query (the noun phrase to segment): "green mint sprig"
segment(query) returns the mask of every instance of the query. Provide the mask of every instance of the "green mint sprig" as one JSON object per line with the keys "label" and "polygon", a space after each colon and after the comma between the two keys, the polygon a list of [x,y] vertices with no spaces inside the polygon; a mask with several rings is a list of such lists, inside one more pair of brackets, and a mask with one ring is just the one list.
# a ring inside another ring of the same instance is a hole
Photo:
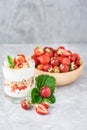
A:
{"label": "green mint sprig", "polygon": [[12,68],[13,68],[15,64],[14,65],[14,61],[12,57],[11,56],[7,56],[7,60],[9,64],[9,67]]}
{"label": "green mint sprig", "polygon": [[[32,104],[44,102],[44,101],[48,102],[52,104],[53,103],[55,103],[56,99],[54,95],[53,96],[55,89],[56,81],[54,77],[53,76],[45,75],[39,75],[41,76],[37,76],[35,79],[35,87],[32,89],[31,94],[31,100]],[[49,86],[49,87],[51,91],[51,96],[48,98],[44,98],[40,96],[40,91],[43,86]]]}

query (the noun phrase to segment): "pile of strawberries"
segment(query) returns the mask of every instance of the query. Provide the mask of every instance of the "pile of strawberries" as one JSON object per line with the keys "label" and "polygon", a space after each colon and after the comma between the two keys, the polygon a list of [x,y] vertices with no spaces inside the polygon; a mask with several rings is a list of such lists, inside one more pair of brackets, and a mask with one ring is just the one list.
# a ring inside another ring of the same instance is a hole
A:
{"label": "pile of strawberries", "polygon": [[81,64],[81,59],[79,55],[79,54],[71,52],[71,51],[66,49],[64,46],[61,46],[56,49],[51,48],[53,47],[46,47],[42,48],[38,47],[35,48],[34,51],[33,55],[31,57],[35,62],[35,68],[36,68],[43,71],[55,73],[60,73],[72,71],[78,68]]}

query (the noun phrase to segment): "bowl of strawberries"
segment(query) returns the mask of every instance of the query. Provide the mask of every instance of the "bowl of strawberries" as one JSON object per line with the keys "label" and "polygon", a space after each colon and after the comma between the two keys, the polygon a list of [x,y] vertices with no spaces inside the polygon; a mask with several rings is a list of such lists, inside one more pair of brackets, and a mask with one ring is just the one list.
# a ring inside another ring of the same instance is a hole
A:
{"label": "bowl of strawberries", "polygon": [[34,60],[35,64],[35,77],[39,75],[47,75],[45,74],[52,76],[56,79],[56,86],[60,86],[67,85],[73,82],[77,79],[78,79],[82,72],[83,68],[83,63],[81,58],[79,54],[75,52],[75,53],[67,49],[63,46],[61,46],[55,49],[51,47],[45,46],[47,47],[40,48],[42,47],[35,47],[34,50],[33,55],[30,57]]}

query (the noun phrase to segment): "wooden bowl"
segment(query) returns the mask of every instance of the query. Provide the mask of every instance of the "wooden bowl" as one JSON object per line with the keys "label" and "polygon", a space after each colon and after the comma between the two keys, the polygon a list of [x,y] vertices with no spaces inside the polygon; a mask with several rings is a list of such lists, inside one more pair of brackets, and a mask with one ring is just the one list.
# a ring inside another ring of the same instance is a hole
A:
{"label": "wooden bowl", "polygon": [[56,86],[62,86],[67,85],[73,82],[78,79],[82,72],[83,68],[83,63],[79,68],[73,71],[68,72],[64,73],[51,73],[39,70],[35,68],[35,77],[39,75],[45,74],[44,75],[46,74],[52,76],[56,79]]}

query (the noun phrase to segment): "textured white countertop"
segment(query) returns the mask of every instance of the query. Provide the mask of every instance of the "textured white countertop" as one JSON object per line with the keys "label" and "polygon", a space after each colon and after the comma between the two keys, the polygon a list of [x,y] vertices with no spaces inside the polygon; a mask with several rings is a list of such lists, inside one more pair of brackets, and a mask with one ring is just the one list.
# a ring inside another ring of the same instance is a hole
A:
{"label": "textured white countertop", "polygon": [[58,46],[63,45],[68,49],[72,50],[71,51],[79,53],[82,58],[84,62],[84,68],[83,72],[79,78],[78,80],[71,84],[63,87],[56,87],[55,93],[56,99],[56,103],[51,106],[49,111],[50,111],[48,115],[42,116],[38,114],[33,110],[26,111],[21,108],[20,104],[14,104],[9,101],[5,99],[3,91],[3,79],[2,70],[1,66],[3,58],[7,55],[12,55],[16,54],[21,53],[25,54],[26,56],[31,54],[32,53],[34,48],[37,44],[6,44],[0,45],[0,90],[0,130],[87,130],[87,52],[87,44],[62,44],[52,43],[54,44],[44,44],[44,46],[46,45],[50,46],[49,45],[55,48]]}

